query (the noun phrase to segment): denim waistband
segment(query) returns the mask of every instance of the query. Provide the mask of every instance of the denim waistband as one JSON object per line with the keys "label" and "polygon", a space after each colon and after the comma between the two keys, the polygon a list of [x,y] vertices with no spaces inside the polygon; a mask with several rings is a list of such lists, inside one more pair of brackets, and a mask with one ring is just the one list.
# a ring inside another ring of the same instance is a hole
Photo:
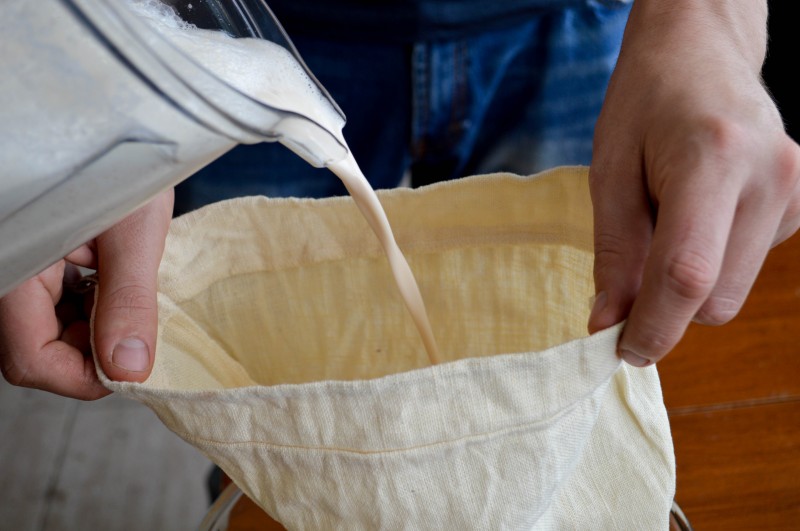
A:
{"label": "denim waistband", "polygon": [[594,4],[609,7],[629,3],[633,0],[501,0],[497,1],[475,0],[384,0],[380,2],[365,2],[361,0],[270,0],[269,4],[290,35],[303,35],[359,41],[405,43],[428,41],[449,40],[473,36],[486,31],[514,25],[523,19],[541,15],[549,11],[560,10]]}

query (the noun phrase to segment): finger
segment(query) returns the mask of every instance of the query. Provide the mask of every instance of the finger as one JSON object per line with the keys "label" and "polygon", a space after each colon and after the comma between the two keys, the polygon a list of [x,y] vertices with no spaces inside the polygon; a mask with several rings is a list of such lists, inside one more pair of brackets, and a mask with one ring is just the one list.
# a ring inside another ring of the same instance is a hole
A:
{"label": "finger", "polygon": [[4,375],[9,382],[15,385],[45,390],[63,396],[83,400],[95,400],[108,395],[110,391],[104,387],[98,378],[95,366],[91,356],[86,356],[76,348],[62,341],[57,340],[46,344],[40,351],[27,356],[24,360],[18,359],[19,364],[13,364],[5,368]]}
{"label": "finger", "polygon": [[729,321],[737,315],[753,285],[769,249],[797,230],[800,214],[800,149],[789,137],[784,137],[782,148],[775,157],[770,157],[762,167],[770,168],[764,179],[750,179],[751,185],[744,190],[745,194],[741,197],[719,277],[708,299],[704,302],[694,320],[703,324],[720,325]]}
{"label": "finger", "polygon": [[773,240],[772,245],[774,247],[787,239],[797,232],[800,227],[800,147],[789,138],[784,153],[782,154],[784,158],[779,166],[779,171],[783,171],[789,182],[787,197],[787,202],[781,222]]}
{"label": "finger", "polygon": [[91,358],[90,327],[88,321],[76,321],[67,326],[62,333],[61,340],[65,343],[82,353],[84,357]]}
{"label": "finger", "polygon": [[[698,166],[696,171],[682,171],[676,166],[667,170],[673,174],[661,180],[663,186],[652,246],[645,267],[641,290],[633,305],[619,344],[621,356],[632,365],[645,366],[657,361],[669,352],[682,336],[690,321],[713,290],[720,272],[738,201],[738,188],[734,183],[743,181],[733,172],[725,172],[725,168],[709,168],[713,162]],[[719,182],[728,182],[727,186],[719,187]]]}
{"label": "finger", "polygon": [[648,199],[639,173],[634,170],[618,173],[611,169],[606,169],[597,164],[590,167],[590,183],[594,214],[594,273],[596,296],[588,325],[590,334],[607,328],[623,320],[627,315],[640,286],[642,272],[652,234],[652,223]]}
{"label": "finger", "polygon": [[59,337],[59,324],[53,307],[59,301],[65,262],[59,261],[0,299],[0,352],[5,360],[19,355],[18,353],[28,354],[37,352],[47,343]]}
{"label": "finger", "polygon": [[92,269],[96,269],[97,265],[96,247],[95,240],[92,240],[79,247],[67,255],[65,258],[68,262],[76,265]]}
{"label": "finger", "polygon": [[111,380],[144,381],[149,375],[153,363],[157,331],[157,304],[156,300],[157,274],[172,211],[172,190],[166,194],[162,194],[98,237],[97,241],[99,283],[96,287],[99,291],[94,310],[94,343],[102,369]]}
{"label": "finger", "polygon": [[778,229],[780,214],[786,207],[786,197],[767,197],[761,191],[743,198],[740,202],[725,251],[724,257],[719,276],[711,292],[698,311],[693,320],[704,325],[721,325],[727,323],[739,313],[756,279]]}
{"label": "finger", "polygon": [[0,357],[3,375],[9,382],[15,385],[40,389],[73,398],[88,400],[99,398],[109,393],[98,380],[92,360],[75,347],[58,339],[60,331],[53,305],[61,285],[60,274],[63,270],[63,262],[59,262],[41,274],[26,282],[0,300]]}

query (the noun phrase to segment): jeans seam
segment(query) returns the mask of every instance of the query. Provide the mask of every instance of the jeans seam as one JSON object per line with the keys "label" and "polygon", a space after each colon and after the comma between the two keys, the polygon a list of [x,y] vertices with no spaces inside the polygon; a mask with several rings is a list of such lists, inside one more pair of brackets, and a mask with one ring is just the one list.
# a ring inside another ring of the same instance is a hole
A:
{"label": "jeans seam", "polygon": [[464,131],[464,123],[468,114],[469,88],[467,76],[468,45],[466,41],[460,41],[454,44],[454,64],[453,68],[454,74],[454,87],[451,102],[451,113],[449,129],[448,133],[453,136],[453,146],[457,146],[460,142]]}
{"label": "jeans seam", "polygon": [[430,62],[428,47],[426,43],[418,42],[413,45],[412,54],[412,107],[411,148],[412,157],[416,159],[422,158],[427,150],[426,141],[426,132],[429,126],[430,114],[429,102]]}

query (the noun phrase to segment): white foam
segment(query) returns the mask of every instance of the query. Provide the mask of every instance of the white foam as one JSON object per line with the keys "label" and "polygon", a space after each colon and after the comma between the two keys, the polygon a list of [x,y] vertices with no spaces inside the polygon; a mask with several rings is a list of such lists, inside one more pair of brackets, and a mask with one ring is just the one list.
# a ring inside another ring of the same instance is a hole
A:
{"label": "white foam", "polygon": [[274,108],[306,116],[321,125],[338,138],[345,122],[336,110],[290,52],[281,46],[266,40],[254,38],[234,38],[221,31],[202,30],[182,20],[173,9],[157,0],[127,0],[134,13],[142,17],[163,36],[202,66],[241,92]]}
{"label": "white foam", "polygon": [[187,30],[196,29],[196,26],[183,20],[172,7],[164,3],[160,0],[126,0],[128,7],[137,15],[148,20],[151,26],[161,29],[172,30]]}

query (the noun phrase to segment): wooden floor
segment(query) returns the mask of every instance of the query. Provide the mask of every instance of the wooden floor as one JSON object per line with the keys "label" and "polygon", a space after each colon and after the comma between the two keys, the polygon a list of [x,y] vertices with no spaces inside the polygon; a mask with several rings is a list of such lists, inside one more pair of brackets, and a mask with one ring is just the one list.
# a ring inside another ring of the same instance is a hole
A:
{"label": "wooden floor", "polygon": [[0,531],[54,531],[93,530],[114,531],[163,530],[176,531],[196,529],[209,506],[204,481],[211,465],[203,456],[164,427],[151,411],[136,403],[114,395],[89,404],[37,391],[12,387],[0,378]]}
{"label": "wooden floor", "polygon": [[670,415],[677,460],[677,501],[697,531],[741,529],[765,530],[800,529],[800,236],[796,236],[772,251],[742,312],[733,322],[718,328],[692,326],[679,347],[659,364],[666,404]]}

